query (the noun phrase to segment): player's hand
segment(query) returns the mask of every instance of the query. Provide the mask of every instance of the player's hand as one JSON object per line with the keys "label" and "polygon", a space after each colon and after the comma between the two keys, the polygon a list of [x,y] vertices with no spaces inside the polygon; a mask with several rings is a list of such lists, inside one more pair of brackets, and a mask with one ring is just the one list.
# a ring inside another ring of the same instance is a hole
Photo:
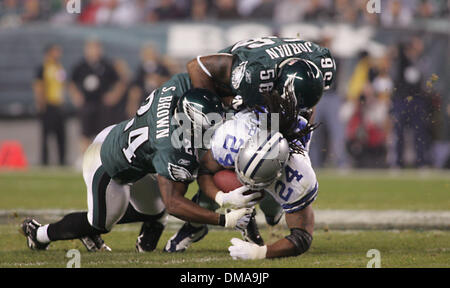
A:
{"label": "player's hand", "polygon": [[246,260],[265,259],[267,251],[267,246],[259,246],[253,243],[247,242],[237,238],[234,238],[230,240],[233,245],[228,248],[231,257],[235,260],[241,259]]}
{"label": "player's hand", "polygon": [[242,209],[233,210],[229,210],[225,215],[225,226],[226,228],[230,228],[245,229],[247,226],[251,218],[254,209],[250,208],[240,208]]}
{"label": "player's hand", "polygon": [[262,196],[261,192],[255,192],[248,195],[244,195],[245,191],[246,192],[250,190],[245,185],[234,190],[227,193],[220,191],[216,194],[215,200],[221,207],[228,208],[232,208],[236,209],[246,207],[246,208],[251,207],[257,204],[259,202],[256,200]]}

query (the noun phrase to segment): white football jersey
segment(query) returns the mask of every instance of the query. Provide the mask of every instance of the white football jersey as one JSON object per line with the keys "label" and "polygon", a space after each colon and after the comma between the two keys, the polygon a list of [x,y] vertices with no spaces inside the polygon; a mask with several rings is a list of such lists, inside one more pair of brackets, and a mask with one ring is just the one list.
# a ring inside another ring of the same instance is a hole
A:
{"label": "white football jersey", "polygon": [[[286,213],[291,213],[301,210],[309,205],[316,199],[318,190],[318,183],[308,155],[305,151],[305,155],[296,154],[292,154],[288,161],[286,166],[283,171],[282,176],[266,189],[283,208]],[[258,122],[254,114],[247,111],[241,111],[235,115],[232,119],[227,121],[216,130],[211,141],[211,148],[214,159],[220,164],[227,168],[234,168],[234,162],[241,146],[259,130],[257,126]]]}

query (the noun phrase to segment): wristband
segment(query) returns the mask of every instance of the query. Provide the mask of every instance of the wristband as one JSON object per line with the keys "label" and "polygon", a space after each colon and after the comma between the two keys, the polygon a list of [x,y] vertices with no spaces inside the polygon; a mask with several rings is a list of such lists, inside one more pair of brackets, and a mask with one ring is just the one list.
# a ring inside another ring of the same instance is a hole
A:
{"label": "wristband", "polygon": [[220,214],[219,219],[219,223],[217,223],[221,226],[225,227],[226,222],[226,218],[224,214]]}

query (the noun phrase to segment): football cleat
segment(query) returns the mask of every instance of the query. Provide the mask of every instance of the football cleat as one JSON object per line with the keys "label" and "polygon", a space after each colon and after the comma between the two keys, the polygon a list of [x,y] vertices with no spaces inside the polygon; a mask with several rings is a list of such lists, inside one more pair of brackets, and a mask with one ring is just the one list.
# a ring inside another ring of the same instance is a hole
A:
{"label": "football cleat", "polygon": [[23,234],[27,239],[27,245],[30,249],[35,250],[47,250],[50,243],[41,243],[37,240],[36,236],[37,232],[37,229],[42,226],[42,225],[35,220],[36,219],[26,218],[21,225],[21,231]]}
{"label": "football cleat", "polygon": [[106,251],[112,251],[110,247],[106,245],[100,235],[90,235],[92,236],[88,236],[80,238],[80,240],[89,252]]}
{"label": "football cleat", "polygon": [[194,227],[189,223],[185,223],[177,233],[170,238],[163,250],[165,252],[182,252],[186,250],[191,244],[199,241],[205,237],[208,233],[208,229],[207,225],[203,225],[199,227]]}
{"label": "football cleat", "polygon": [[244,241],[249,242],[262,246],[264,245],[264,241],[262,237],[259,232],[255,218],[256,212],[254,211],[248,224],[246,228],[247,229],[238,229],[241,233]]}
{"label": "football cleat", "polygon": [[142,223],[140,234],[137,239],[136,244],[136,250],[139,252],[149,252],[153,251],[156,247],[159,240],[165,227],[164,225],[156,221],[146,222]]}

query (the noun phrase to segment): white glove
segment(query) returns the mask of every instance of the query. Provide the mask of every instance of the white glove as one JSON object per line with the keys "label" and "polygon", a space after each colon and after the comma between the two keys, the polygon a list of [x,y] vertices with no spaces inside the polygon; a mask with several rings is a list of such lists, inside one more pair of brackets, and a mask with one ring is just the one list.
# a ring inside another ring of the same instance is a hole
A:
{"label": "white glove", "polygon": [[245,192],[249,191],[249,188],[245,186],[240,187],[228,193],[225,193],[221,191],[218,192],[215,197],[215,201],[222,207],[227,208],[232,208],[236,209],[246,207],[251,207],[259,203],[254,199],[260,198],[263,194],[260,192],[255,192],[248,195],[244,195]]}
{"label": "white glove", "polygon": [[225,215],[225,227],[228,228],[232,228],[245,229],[247,226],[249,222],[253,212],[253,208],[240,208],[242,209],[232,210],[228,211]]}
{"label": "white glove", "polygon": [[228,248],[231,257],[235,260],[240,259],[246,260],[265,259],[267,251],[267,246],[259,246],[253,243],[247,242],[237,238],[233,238],[231,241],[232,245]]}

